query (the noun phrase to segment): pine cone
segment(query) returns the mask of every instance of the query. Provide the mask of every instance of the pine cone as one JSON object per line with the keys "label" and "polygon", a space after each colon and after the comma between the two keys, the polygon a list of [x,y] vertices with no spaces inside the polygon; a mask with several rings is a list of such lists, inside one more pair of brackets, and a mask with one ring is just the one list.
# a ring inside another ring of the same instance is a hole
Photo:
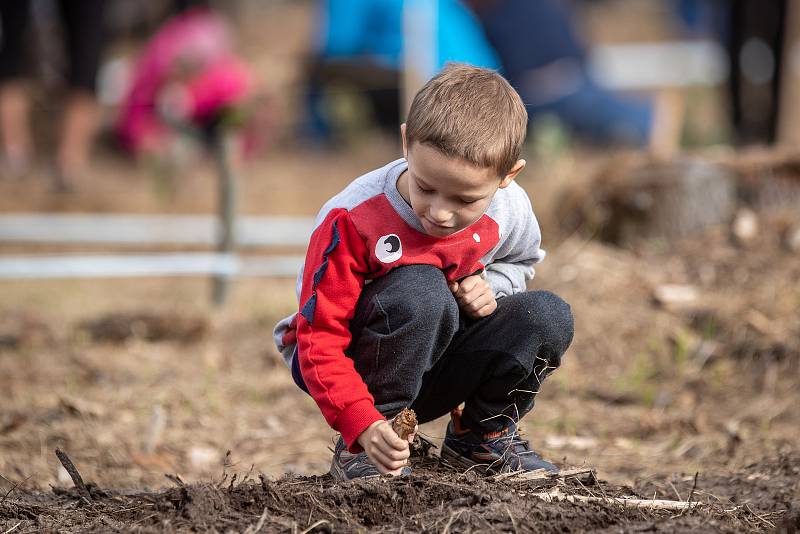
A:
{"label": "pine cone", "polygon": [[416,413],[411,409],[405,407],[392,421],[392,428],[397,433],[400,438],[405,440],[415,430],[417,423]]}

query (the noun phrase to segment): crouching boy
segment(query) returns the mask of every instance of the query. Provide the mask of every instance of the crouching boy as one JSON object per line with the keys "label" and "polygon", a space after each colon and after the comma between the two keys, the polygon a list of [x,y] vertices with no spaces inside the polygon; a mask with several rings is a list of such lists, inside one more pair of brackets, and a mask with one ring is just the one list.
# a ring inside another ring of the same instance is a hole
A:
{"label": "crouching boy", "polygon": [[526,290],[526,281],[534,276],[533,265],[544,258],[539,227],[526,192],[513,181],[526,165],[520,157],[528,117],[519,95],[496,72],[464,65],[450,65],[419,90],[401,131],[404,157],[356,179],[321,208],[310,242],[304,267],[298,279],[299,311],[276,325],[275,340],[298,385],[313,397],[329,425],[340,433],[330,472],[340,480],[402,473],[409,459],[409,444],[394,433],[387,420],[407,406],[415,410],[420,423],[451,413],[441,454],[449,463],[492,471],[558,469],[537,455],[517,431],[518,421],[531,410],[543,380],[558,366],[573,337],[573,322],[569,306],[552,292]]}

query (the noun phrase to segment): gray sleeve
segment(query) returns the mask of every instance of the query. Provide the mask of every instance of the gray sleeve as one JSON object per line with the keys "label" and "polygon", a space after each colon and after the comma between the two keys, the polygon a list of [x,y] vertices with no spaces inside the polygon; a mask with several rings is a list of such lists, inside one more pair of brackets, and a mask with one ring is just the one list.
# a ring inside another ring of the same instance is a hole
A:
{"label": "gray sleeve", "polygon": [[508,221],[501,225],[501,238],[497,248],[491,253],[486,264],[486,276],[497,298],[514,294],[526,290],[526,282],[535,276],[534,264],[540,262],[545,256],[545,251],[540,248],[541,240],[541,232],[527,195],[517,186],[512,195],[499,218]]}
{"label": "gray sleeve", "polygon": [[534,268],[512,263],[497,262],[486,267],[486,274],[487,280],[492,288],[496,298],[500,298],[526,290],[526,281],[534,276]]}

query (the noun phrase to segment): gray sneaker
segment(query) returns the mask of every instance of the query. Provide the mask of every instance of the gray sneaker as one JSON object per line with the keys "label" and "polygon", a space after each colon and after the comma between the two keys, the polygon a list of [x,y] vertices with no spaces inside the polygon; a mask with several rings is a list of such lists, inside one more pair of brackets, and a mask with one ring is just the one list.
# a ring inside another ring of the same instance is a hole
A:
{"label": "gray sneaker", "polygon": [[486,434],[481,434],[461,427],[461,412],[453,411],[446,432],[446,436],[441,449],[441,457],[455,465],[471,468],[477,466],[479,470],[495,473],[544,470],[550,473],[559,473],[559,468],[543,459],[531,449],[528,441],[521,438],[518,433],[516,424],[512,422],[502,430]]}
{"label": "gray sneaker", "polygon": [[349,452],[342,438],[340,436],[335,447],[330,472],[336,481],[348,481],[356,479],[369,479],[381,477],[379,471],[369,460],[366,452],[355,454]]}

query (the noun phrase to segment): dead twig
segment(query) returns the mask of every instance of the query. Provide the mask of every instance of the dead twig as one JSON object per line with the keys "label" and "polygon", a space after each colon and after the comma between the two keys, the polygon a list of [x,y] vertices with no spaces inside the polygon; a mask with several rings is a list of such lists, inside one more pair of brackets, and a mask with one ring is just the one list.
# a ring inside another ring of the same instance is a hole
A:
{"label": "dead twig", "polygon": [[9,534],[15,530],[21,525],[23,521],[21,521],[9,529],[4,532],[3,534]]}
{"label": "dead twig", "polygon": [[688,497],[687,502],[692,502],[693,497],[696,489],[697,488],[697,484],[699,472],[696,472],[694,476],[693,485],[693,486]]}
{"label": "dead twig", "polygon": [[448,534],[451,526],[455,520],[456,519],[460,516],[463,510],[459,510],[458,512],[451,512],[450,516],[446,525],[442,532],[442,534]]}
{"label": "dead twig", "polygon": [[683,500],[680,494],[675,487],[671,480],[668,480],[668,482],[674,492],[678,498],[679,501],[683,501]]}
{"label": "dead twig", "polygon": [[472,516],[468,515],[470,529],[471,531],[471,517],[476,517],[478,520],[483,522],[491,531],[499,534],[499,532],[486,518],[479,514]]}
{"label": "dead twig", "polygon": [[181,487],[185,486],[184,482],[179,475],[175,474],[176,475],[165,473],[165,477],[178,486]]}
{"label": "dead twig", "polygon": [[491,479],[496,481],[517,476],[527,472],[524,470],[516,470],[518,471],[513,471],[499,474],[492,476]]}
{"label": "dead twig", "polygon": [[265,507],[261,516],[256,524],[252,525],[245,529],[244,534],[257,534],[265,524],[268,514],[268,508]]}
{"label": "dead twig", "polygon": [[138,525],[144,523],[152,518],[157,516],[158,514],[157,513],[153,513],[142,518],[136,520],[133,524],[134,525]]}
{"label": "dead twig", "polygon": [[30,476],[21,482],[12,482],[3,476],[2,478],[8,482],[12,484],[12,486],[9,490],[3,497],[0,501],[0,506],[6,501],[10,494],[16,490],[20,485],[28,480]]}
{"label": "dead twig", "polygon": [[[636,508],[670,510],[683,510],[693,507],[691,503],[679,501],[639,499],[635,498],[603,497],[586,496],[569,494],[564,493],[559,489],[550,492],[534,493],[532,495],[547,502],[555,502],[563,500],[569,502],[574,502],[609,503],[621,505],[625,507]],[[694,506],[698,506],[702,503],[695,503]]]}
{"label": "dead twig", "polygon": [[[699,474],[696,470],[694,477],[692,489],[690,491],[688,498],[686,502],[690,505],[692,503],[694,494],[697,487],[697,483]],[[683,515],[687,511],[692,509],[692,506],[681,511],[679,515]]]}
{"label": "dead twig", "polygon": [[80,474],[71,460],[64,452],[57,448],[55,448],[55,454],[71,478],[80,495],[89,501],[92,501],[93,499]]}
{"label": "dead twig", "polygon": [[749,504],[746,503],[744,506],[747,511],[754,517],[767,525],[772,529],[775,529],[775,524],[759,515],[753,511]]}
{"label": "dead twig", "polygon": [[512,482],[522,482],[555,479],[577,478],[582,475],[594,475],[594,470],[590,468],[576,468],[561,471],[557,473],[548,472],[542,469],[534,471],[528,471],[522,470],[494,475],[490,479],[496,481],[507,479]]}
{"label": "dead twig", "polygon": [[[315,497],[312,493],[308,493],[309,497],[316,507],[326,513],[331,517],[335,519],[342,519],[334,513],[320,502]],[[310,523],[310,520],[306,523]]]}
{"label": "dead twig", "polygon": [[108,511],[107,513],[112,514],[118,514],[135,510],[138,511],[148,507],[154,507],[155,505],[151,503],[142,503],[135,506],[113,510]]}
{"label": "dead twig", "polygon": [[316,522],[300,533],[303,534],[308,534],[315,531],[318,528],[324,525],[328,525],[328,531],[332,530],[330,522],[323,519]]}
{"label": "dead twig", "polygon": [[515,520],[513,516],[510,511],[509,507],[506,504],[505,509],[511,522],[513,530],[515,534],[518,534],[518,528]]}
{"label": "dead twig", "polygon": [[719,497],[709,492],[702,490],[696,490],[695,493],[699,495],[704,495],[710,497],[714,499],[719,503],[722,504],[728,501],[726,501]]}
{"label": "dead twig", "polygon": [[0,499],[0,506],[5,502],[10,494],[16,489],[17,485],[16,484],[10,488],[3,497],[4,498]]}
{"label": "dead twig", "polygon": [[[579,478],[576,477],[575,480],[581,487],[589,496],[595,496],[595,493],[588,489]],[[592,476],[594,476],[594,472],[592,470]],[[606,497],[605,493],[604,495],[603,493],[603,497]],[[560,481],[559,481],[559,483],[564,483]]]}

